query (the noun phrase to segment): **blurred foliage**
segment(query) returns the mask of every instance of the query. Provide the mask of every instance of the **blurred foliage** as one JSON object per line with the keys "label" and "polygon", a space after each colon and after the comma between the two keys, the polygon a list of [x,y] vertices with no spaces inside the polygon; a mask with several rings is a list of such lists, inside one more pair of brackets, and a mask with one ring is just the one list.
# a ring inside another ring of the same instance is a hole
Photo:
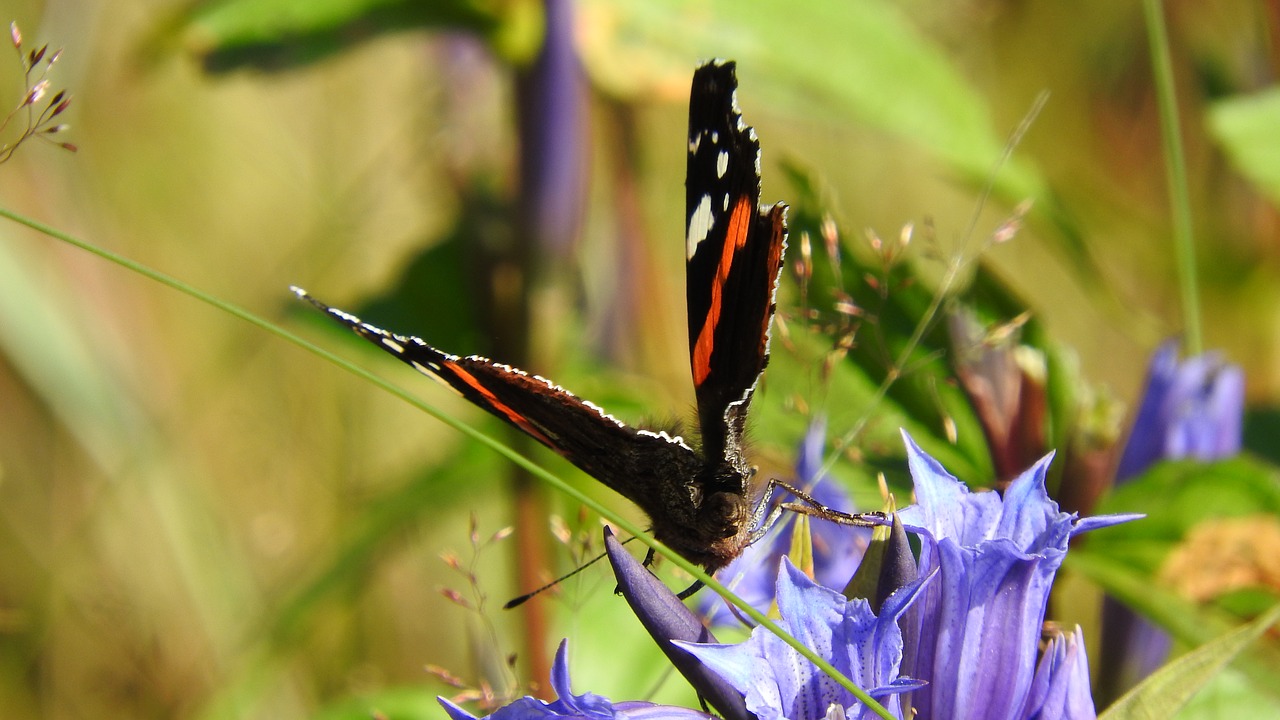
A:
{"label": "blurred foliage", "polygon": [[478,2],[458,1],[415,2],[411,0],[217,0],[193,5],[189,15],[179,22],[185,47],[200,57],[206,72],[218,73],[247,68],[263,70],[284,70],[317,62],[384,34],[433,28],[466,32],[491,39],[503,18],[500,14]]}
{"label": "blurred foliage", "polygon": [[[1239,622],[1265,615],[1280,599],[1273,558],[1280,552],[1280,471],[1248,457],[1208,464],[1189,461],[1163,462],[1110,494],[1098,512],[1128,512],[1140,507],[1146,518],[1095,535],[1072,553],[1068,563],[1086,573],[1122,601],[1165,627],[1184,648],[1204,644]],[[1246,652],[1240,668],[1254,679],[1254,694],[1269,695],[1271,704],[1280,703],[1280,691],[1269,681],[1280,662],[1280,644],[1270,635]]]}
{"label": "blurred foliage", "polygon": [[1280,90],[1271,89],[1253,94],[1221,100],[1210,107],[1207,119],[1209,128],[1231,162],[1242,175],[1273,200],[1280,198],[1280,143],[1274,131],[1280,121]]}
{"label": "blurred foliage", "polygon": [[[666,2],[583,0],[574,33],[592,91],[590,195],[584,237],[570,257],[542,267],[534,282],[534,369],[629,420],[684,418],[692,406],[681,296],[685,97],[697,59],[721,55],[739,60],[739,103],[763,140],[765,200],[791,203],[793,232],[770,368],[754,404],[750,439],[764,475],[786,474],[809,415],[826,412],[836,436],[863,427],[834,458],[834,478],[851,484],[862,508],[879,504],[878,471],[906,504],[899,426],[966,482],[987,484],[993,469],[975,412],[956,383],[944,318],[965,306],[989,329],[1032,311],[1014,341],[1043,353],[1048,375],[1048,445],[1067,457],[1097,394],[1135,400],[1150,348],[1179,329],[1162,166],[1139,12],[1123,4]],[[7,223],[0,239],[0,485],[0,707],[25,717],[439,717],[430,696],[456,692],[422,668],[429,663],[507,694],[521,617],[495,608],[514,593],[510,543],[475,542],[511,522],[499,459],[433,421],[245,324]],[[223,0],[183,8],[142,0],[127,6],[19,4],[11,10],[31,44],[65,46],[57,84],[74,92],[75,156],[32,144],[0,168],[3,205],[79,234],[337,346],[363,347],[291,301],[289,283],[455,352],[485,352],[496,340],[480,323],[467,247],[506,231],[514,184],[513,73],[539,45],[541,8],[529,1]],[[1249,445],[1274,454],[1280,271],[1271,93],[1277,63],[1262,31],[1275,23],[1264,3],[1170,4],[1200,251],[1208,343],[1245,367],[1250,393]],[[1161,564],[1210,518],[1277,515],[1275,469],[1244,459],[1212,466],[1162,465],[1108,501],[1107,510],[1149,512],[1150,520],[1094,534],[1072,566],[1171,627],[1188,643],[1203,642],[1275,598],[1247,587],[1195,604],[1155,583]],[[641,634],[611,595],[612,578],[592,567],[549,596],[559,634],[570,636],[576,690],[693,703],[656,653],[616,653]],[[486,429],[499,425],[368,347],[361,361]],[[557,500],[566,546],[548,578],[589,557],[599,523]],[[1243,693],[1267,702],[1275,649],[1267,644],[1245,653]],[[862,229],[891,240],[910,222],[916,230],[903,258],[885,265]],[[1051,99],[1007,161],[1005,141],[1044,89]],[[1011,242],[989,243],[1024,198],[1035,202]],[[540,450],[536,456],[598,498],[611,495]],[[804,235],[812,242],[814,275],[804,285],[793,275]],[[951,267],[959,270],[935,316],[922,318]],[[21,85],[17,60],[0,64],[0,88]],[[824,223],[835,226],[840,273],[823,245]],[[862,315],[834,309],[846,295]]]}

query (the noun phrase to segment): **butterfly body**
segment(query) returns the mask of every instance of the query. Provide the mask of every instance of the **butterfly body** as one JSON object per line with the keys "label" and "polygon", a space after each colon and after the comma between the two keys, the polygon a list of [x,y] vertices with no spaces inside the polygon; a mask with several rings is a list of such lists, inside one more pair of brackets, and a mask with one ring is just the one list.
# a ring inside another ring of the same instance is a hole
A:
{"label": "butterfly body", "polygon": [[686,269],[691,370],[696,390],[701,447],[696,450],[678,436],[628,425],[542,377],[477,356],[460,357],[436,349],[419,338],[390,333],[341,310],[327,306],[296,287],[293,291],[357,333],[420,371],[447,384],[466,399],[529,435],[640,507],[650,518],[653,537],[711,573],[729,563],[750,544],[764,512],[763,489],[753,488],[754,470],[742,450],[746,417],[756,384],[768,361],[769,334],[786,237],[785,206],[760,207],[759,142],[737,109],[734,63],[713,61],[696,70],[691,91],[687,179]]}

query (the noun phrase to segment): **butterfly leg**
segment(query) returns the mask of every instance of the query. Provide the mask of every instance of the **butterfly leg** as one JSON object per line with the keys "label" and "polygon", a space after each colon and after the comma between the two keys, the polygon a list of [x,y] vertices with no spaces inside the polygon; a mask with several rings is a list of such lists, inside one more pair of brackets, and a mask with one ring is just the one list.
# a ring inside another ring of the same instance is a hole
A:
{"label": "butterfly leg", "polygon": [[700,580],[695,580],[691,585],[677,594],[677,598],[681,600],[687,599],[705,586],[705,584]]}
{"label": "butterfly leg", "polygon": [[645,558],[642,563],[643,567],[647,568],[653,563],[656,558],[656,552],[654,548],[650,547],[647,551]]}
{"label": "butterfly leg", "polygon": [[[691,585],[677,594],[677,599],[684,600],[691,596],[704,587],[706,585],[700,580],[695,580]],[[656,553],[654,549],[650,547],[643,562],[644,567],[648,568],[656,557]],[[615,594],[619,593],[615,588]]]}
{"label": "butterfly leg", "polygon": [[887,515],[883,512],[877,511],[861,513],[848,513],[834,509],[824,505],[805,492],[781,480],[771,479],[765,496],[769,498],[780,488],[799,498],[799,502],[789,501],[778,504],[769,516],[776,522],[776,515],[785,510],[822,519],[839,524],[860,527],[873,527],[886,525],[888,520]]}

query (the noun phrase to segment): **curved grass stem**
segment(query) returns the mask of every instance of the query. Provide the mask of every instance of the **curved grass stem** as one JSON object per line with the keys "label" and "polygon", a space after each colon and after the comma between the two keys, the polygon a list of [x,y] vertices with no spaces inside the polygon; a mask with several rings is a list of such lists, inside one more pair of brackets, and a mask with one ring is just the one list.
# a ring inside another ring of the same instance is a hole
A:
{"label": "curved grass stem", "polygon": [[1179,277],[1185,351],[1190,355],[1198,355],[1203,349],[1195,248],[1189,196],[1185,155],[1181,133],[1167,31],[1161,0],[1144,0],[1143,5],[1148,34],[1155,89],[1161,126],[1162,144],[1166,162],[1166,176],[1170,201],[1173,238]]}

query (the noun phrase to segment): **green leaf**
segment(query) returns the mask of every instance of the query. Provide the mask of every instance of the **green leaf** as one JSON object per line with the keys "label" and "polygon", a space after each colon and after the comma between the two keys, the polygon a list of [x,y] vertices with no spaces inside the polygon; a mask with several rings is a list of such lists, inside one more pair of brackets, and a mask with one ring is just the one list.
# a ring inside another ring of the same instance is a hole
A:
{"label": "green leaf", "polygon": [[[823,368],[826,395],[840,400],[823,409],[838,435],[867,422],[856,442],[868,472],[883,471],[894,488],[909,491],[898,430],[903,428],[955,475],[972,484],[983,484],[994,476],[993,464],[984,430],[965,391],[956,380],[955,353],[946,318],[951,312],[970,311],[985,327],[1002,326],[1027,313],[1027,303],[1001,278],[979,263],[968,280],[939,289],[937,263],[919,259],[921,242],[908,246],[913,250],[890,264],[859,241],[847,241],[840,250],[839,269],[814,238],[822,238],[827,214],[809,170],[794,163],[784,165],[793,187],[794,204],[789,215],[792,239],[811,238],[813,261],[803,304],[789,298],[782,306],[806,304],[802,321],[789,320],[787,342],[774,352],[768,386],[810,398],[818,366]],[[1071,448],[1080,429],[1082,383],[1068,352],[1052,341],[1040,322],[1031,315],[1009,339],[1018,351],[1035,350],[1030,355],[1043,359],[1047,379],[1044,436],[1039,447],[1026,445],[1037,456],[1054,448]],[[830,298],[846,296],[859,310],[852,342],[838,353],[846,359],[827,368],[837,327],[850,320],[823,308]],[[767,413],[756,415],[761,428],[769,426]],[[1060,475],[1064,462],[1052,469]]]}
{"label": "green leaf", "polygon": [[1100,716],[1100,720],[1136,720],[1150,718],[1163,720],[1171,717],[1199,691],[1220,673],[1222,669],[1280,619],[1280,606],[1276,606],[1253,622],[1230,632],[1176,659],[1151,676],[1115,703]]}
{"label": "green leaf", "polygon": [[[588,13],[610,13],[618,42],[586,46],[587,69],[607,87],[625,87],[635,75],[635,53],[650,53],[686,74],[692,57],[728,57],[739,61],[741,75],[759,76],[769,87],[751,81],[752,93],[771,92],[778,106],[815,111],[815,97],[823,115],[846,113],[924,145],[970,178],[986,179],[1004,146],[1003,134],[993,133],[986,104],[937,46],[916,30],[897,6],[882,2],[823,0],[806,3],[801,11],[791,2],[734,2],[727,0],[705,3],[696,12],[677,0],[633,0],[585,3]],[[1001,183],[1014,198],[1040,194],[1041,180],[1027,168],[1012,167],[1002,174]]]}
{"label": "green leaf", "polygon": [[1208,112],[1208,124],[1211,134],[1221,145],[1235,167],[1274,202],[1280,203],[1280,134],[1275,131],[1280,125],[1280,88],[1273,88],[1256,94],[1219,101],[1211,105]]}
{"label": "green leaf", "polygon": [[[462,496],[476,493],[487,480],[500,478],[504,470],[499,457],[477,443],[464,442],[437,467],[423,469],[401,484],[365,503],[342,537],[338,537],[288,593],[254,622],[261,629],[256,643],[245,649],[244,658],[207,701],[199,718],[241,717],[245,708],[258,701],[265,688],[278,681],[279,659],[294,651],[326,608],[340,607],[364,590],[369,574],[377,569],[379,557],[393,551],[413,528],[438,528],[451,521],[438,519]],[[412,690],[352,700],[325,712],[324,718],[369,717],[370,708],[386,712],[388,718],[408,718],[429,716],[406,710],[401,702],[416,696]],[[425,696],[432,701],[422,707],[439,708],[430,693]],[[409,706],[420,707],[416,699]]]}
{"label": "green leaf", "polygon": [[402,540],[408,531],[434,517],[438,517],[461,497],[478,493],[486,483],[494,490],[506,471],[494,454],[472,443],[461,443],[453,455],[444,459],[440,465],[422,470],[402,484],[367,502],[344,536],[337,539],[331,549],[317,561],[315,571],[310,577],[299,581],[296,592],[274,610],[267,624],[272,630],[273,640],[280,645],[288,644],[315,615],[320,604],[359,590],[370,571],[376,567],[376,558]]}
{"label": "green leaf", "polygon": [[277,70],[310,64],[381,35],[423,28],[436,28],[466,31],[492,39],[503,25],[491,4],[469,0],[296,0],[216,0],[201,4],[180,22],[182,45],[201,58],[206,71],[216,73],[239,69]]}
{"label": "green leaf", "polygon": [[1193,528],[1209,519],[1262,514],[1280,517],[1280,470],[1247,457],[1212,463],[1181,461],[1161,463],[1114,491],[1100,503],[1096,513],[1139,512],[1148,515],[1143,521],[1118,526],[1089,539],[1087,552],[1099,552],[1137,567],[1153,570],[1167,552]]}
{"label": "green leaf", "polygon": [[137,447],[153,441],[149,419],[128,392],[129,378],[121,374],[115,362],[120,354],[97,349],[93,335],[84,331],[87,321],[77,322],[76,311],[69,299],[75,296],[74,289],[47,275],[35,257],[6,244],[0,246],[0,352],[89,456],[103,469],[113,469],[127,462]]}

